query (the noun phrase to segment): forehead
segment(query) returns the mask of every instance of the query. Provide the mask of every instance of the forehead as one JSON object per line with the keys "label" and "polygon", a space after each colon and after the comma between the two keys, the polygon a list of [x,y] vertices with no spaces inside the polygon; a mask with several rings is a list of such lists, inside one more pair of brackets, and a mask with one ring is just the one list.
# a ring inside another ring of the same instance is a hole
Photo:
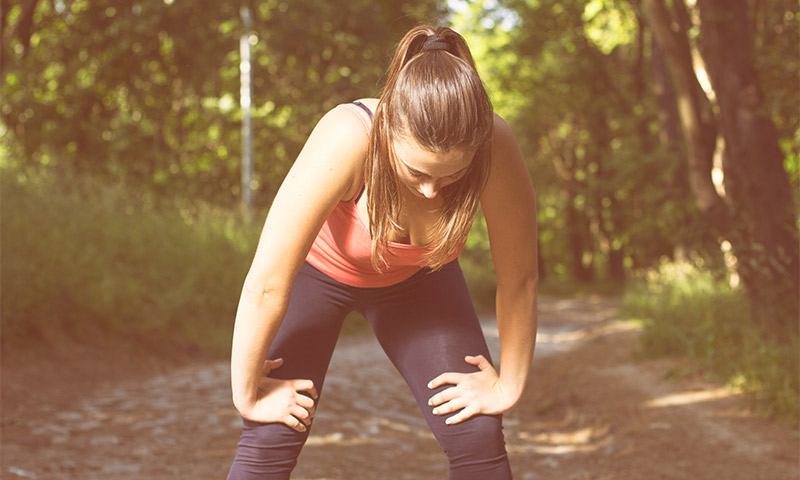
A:
{"label": "forehead", "polygon": [[446,177],[459,172],[469,166],[472,160],[474,152],[462,149],[456,149],[443,153],[433,152],[425,149],[414,140],[406,137],[400,137],[393,142],[393,148],[398,160],[410,168],[424,174],[436,177]]}

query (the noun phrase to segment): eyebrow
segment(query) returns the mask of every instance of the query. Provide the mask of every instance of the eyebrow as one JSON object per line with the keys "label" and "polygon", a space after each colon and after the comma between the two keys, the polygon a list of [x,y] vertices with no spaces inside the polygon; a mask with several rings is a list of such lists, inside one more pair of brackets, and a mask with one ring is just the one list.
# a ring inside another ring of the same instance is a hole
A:
{"label": "eyebrow", "polygon": [[[398,158],[404,166],[412,172],[417,174],[424,175],[430,175],[420,171],[412,167],[406,163],[403,159],[398,157]],[[471,164],[469,164],[464,167],[458,171],[452,174],[446,176],[441,178],[447,178],[457,176],[465,171],[469,168]]]}

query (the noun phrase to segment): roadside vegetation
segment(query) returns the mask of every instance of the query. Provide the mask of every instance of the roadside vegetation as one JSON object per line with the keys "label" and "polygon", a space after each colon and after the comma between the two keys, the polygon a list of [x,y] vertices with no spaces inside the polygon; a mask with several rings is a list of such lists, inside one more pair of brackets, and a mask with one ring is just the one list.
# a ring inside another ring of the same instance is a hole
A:
{"label": "roadside vegetation", "polygon": [[750,397],[761,412],[797,427],[800,410],[800,351],[796,337],[788,335],[779,342],[768,340],[754,328],[753,316],[760,312],[752,312],[742,289],[732,288],[727,277],[699,265],[686,262],[671,262],[663,264],[630,284],[623,297],[622,317],[642,322],[645,328],[640,338],[638,354],[642,359],[669,356],[690,358],[692,364],[687,370],[668,372],[677,376],[700,372],[743,392]]}
{"label": "roadside vegetation", "polygon": [[153,334],[162,337],[184,338],[209,352],[220,352],[227,348],[239,291],[258,236],[258,227],[242,221],[239,213],[183,200],[166,200],[105,185],[85,177],[55,179],[3,169],[0,176],[2,209],[2,271],[3,299],[0,312],[3,343],[52,344],[65,334],[73,337],[92,336],[98,328],[121,336]]}

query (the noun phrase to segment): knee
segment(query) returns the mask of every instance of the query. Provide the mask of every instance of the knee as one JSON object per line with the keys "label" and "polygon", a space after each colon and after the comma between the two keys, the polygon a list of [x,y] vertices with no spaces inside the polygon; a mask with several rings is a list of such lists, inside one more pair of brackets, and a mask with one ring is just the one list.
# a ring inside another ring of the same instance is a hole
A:
{"label": "knee", "polygon": [[297,459],[308,436],[308,432],[300,433],[282,424],[261,424],[245,420],[235,459],[227,480],[235,480],[255,478],[262,479],[289,479],[290,474],[296,465]]}
{"label": "knee", "polygon": [[481,465],[489,467],[496,465],[507,463],[507,458],[504,438],[502,430],[502,416],[495,416],[479,415],[459,424],[446,426],[439,438],[443,448],[451,464],[451,470],[469,466],[471,468]]}

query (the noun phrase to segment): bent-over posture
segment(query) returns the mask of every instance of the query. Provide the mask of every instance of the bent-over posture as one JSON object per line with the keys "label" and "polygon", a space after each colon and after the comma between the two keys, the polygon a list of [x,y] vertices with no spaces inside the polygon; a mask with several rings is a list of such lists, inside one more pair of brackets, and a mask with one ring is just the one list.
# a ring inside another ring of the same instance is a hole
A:
{"label": "bent-over posture", "polygon": [[[235,321],[231,363],[233,402],[243,418],[243,432],[228,479],[289,479],[321,398],[327,368],[344,318],[352,311],[363,313],[387,355],[405,379],[427,422],[449,459],[451,480],[503,480],[512,478],[502,432],[501,416],[519,401],[529,372],[536,334],[537,242],[535,198],[527,168],[509,126],[494,112],[464,39],[451,29],[422,26],[411,30],[398,45],[381,99],[365,99],[331,109],[318,123],[281,186],[268,215],[250,271],[245,280]],[[485,216],[497,278],[496,308],[502,353],[498,372],[493,366],[458,260],[479,204]]]}

